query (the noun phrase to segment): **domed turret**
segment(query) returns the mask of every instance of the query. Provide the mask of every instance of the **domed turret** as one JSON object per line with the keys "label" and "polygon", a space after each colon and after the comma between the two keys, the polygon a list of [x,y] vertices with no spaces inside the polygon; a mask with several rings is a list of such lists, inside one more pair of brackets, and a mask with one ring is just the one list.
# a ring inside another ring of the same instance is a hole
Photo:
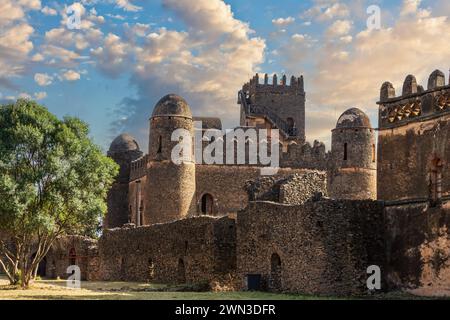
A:
{"label": "domed turret", "polygon": [[131,135],[124,133],[115,138],[111,144],[107,155],[112,158],[120,167],[119,175],[117,177],[111,189],[108,194],[108,211],[103,224],[104,228],[113,228],[120,227],[129,222],[128,195],[128,184],[130,180],[131,167],[131,163],[135,160],[139,159],[143,154],[140,150],[138,143]]}
{"label": "domed turret", "polygon": [[371,126],[370,121],[368,117],[364,112],[357,108],[351,108],[347,110],[339,117],[335,128],[370,128]]}
{"label": "domed turret", "polygon": [[126,133],[123,133],[114,139],[110,146],[109,151],[110,152],[120,152],[135,151],[135,150],[139,151],[140,149],[138,144],[136,140],[130,135]]}
{"label": "domed turret", "polygon": [[332,141],[331,160],[328,177],[328,189],[330,196],[339,199],[376,199],[376,173],[375,134],[368,117],[364,112],[357,108],[351,108],[344,112],[339,118],[337,122],[336,128],[332,130]]}
{"label": "domed turret", "polygon": [[190,211],[195,209],[195,201],[193,201],[195,192],[195,176],[194,147],[183,148],[183,162],[176,164],[172,158],[172,151],[179,145],[182,140],[172,138],[172,134],[179,129],[190,135],[189,142],[194,136],[194,124],[191,110],[188,104],[183,98],[172,93],[164,97],[156,104],[150,120],[149,157],[148,177],[146,190],[147,196],[144,205],[144,219],[147,224],[164,223],[169,222],[187,217]]}
{"label": "domed turret", "polygon": [[192,114],[189,106],[185,100],[181,97],[175,94],[169,94],[160,99],[156,105],[152,114],[152,118],[160,116],[179,116],[188,118],[192,119]]}

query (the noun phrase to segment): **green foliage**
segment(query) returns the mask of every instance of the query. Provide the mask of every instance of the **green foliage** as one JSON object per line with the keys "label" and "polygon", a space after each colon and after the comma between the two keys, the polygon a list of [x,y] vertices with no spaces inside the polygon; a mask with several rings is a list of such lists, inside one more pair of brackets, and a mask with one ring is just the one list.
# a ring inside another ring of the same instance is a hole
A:
{"label": "green foliage", "polygon": [[19,100],[15,103],[0,107],[0,233],[12,234],[17,241],[38,241],[45,238],[46,245],[58,235],[67,234],[77,234],[94,235],[100,220],[106,211],[106,199],[107,193],[118,171],[118,166],[114,161],[104,155],[99,147],[94,144],[90,138],[88,125],[77,118],[69,117],[60,120],[49,112],[46,108],[28,100]]}

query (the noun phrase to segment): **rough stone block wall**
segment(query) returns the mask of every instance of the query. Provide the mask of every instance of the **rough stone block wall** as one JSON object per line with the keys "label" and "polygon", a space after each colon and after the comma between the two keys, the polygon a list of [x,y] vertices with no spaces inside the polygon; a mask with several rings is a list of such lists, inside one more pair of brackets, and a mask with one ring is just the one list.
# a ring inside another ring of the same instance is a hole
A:
{"label": "rough stone block wall", "polygon": [[389,265],[388,279],[391,289],[417,288],[436,291],[450,287],[450,200],[439,207],[431,208],[425,203],[386,207],[385,212],[387,243],[387,261]]}
{"label": "rough stone block wall", "polygon": [[[242,280],[247,274],[261,274],[263,288],[269,288],[278,280],[278,291],[297,292],[308,294],[333,295],[358,295],[366,292],[367,267],[375,264],[385,270],[384,244],[383,207],[382,203],[374,201],[319,200],[307,202],[303,205],[288,205],[270,202],[251,202],[248,208],[238,213],[237,222],[237,254],[238,274]],[[273,256],[281,259],[280,269],[272,267]],[[240,284],[245,288],[245,281]],[[282,275],[277,278],[277,273]]]}
{"label": "rough stone block wall", "polygon": [[306,201],[312,198],[319,193],[323,196],[327,196],[326,181],[327,177],[325,172],[317,171],[305,171],[301,173],[297,173],[284,177],[261,177],[253,181],[248,181],[246,187],[248,195],[250,201],[270,201],[287,204],[302,204]]}
{"label": "rough stone block wall", "polygon": [[[206,165],[208,166],[196,165],[196,191],[195,198],[196,204],[195,209],[191,214],[192,216],[200,214],[200,209],[201,197],[206,193],[212,195],[216,207],[215,211],[220,215],[224,215],[232,213],[236,213],[247,206],[248,202],[248,195],[245,188],[246,182],[254,180],[261,176],[261,168],[248,166],[218,166]],[[301,174],[307,171],[303,169],[280,168],[275,176],[270,176],[268,181],[276,180],[296,173]]]}
{"label": "rough stone block wall", "polygon": [[[74,259],[76,265],[80,268],[81,274],[81,280],[98,280],[100,277],[98,266],[99,264],[97,248],[97,240],[81,236],[65,236],[57,239],[46,256],[46,276],[50,278],[58,278],[65,279],[70,275],[66,273],[68,267],[72,264],[72,259]],[[74,253],[73,257],[70,252]]]}
{"label": "rough stone block wall", "polygon": [[234,273],[236,266],[235,249],[236,245],[235,238],[236,229],[234,220],[227,218],[198,217],[176,221],[171,223],[133,228],[126,228],[107,230],[99,241],[99,255],[101,262],[101,272],[103,280],[150,281],[157,283],[195,283],[213,280],[227,273]]}

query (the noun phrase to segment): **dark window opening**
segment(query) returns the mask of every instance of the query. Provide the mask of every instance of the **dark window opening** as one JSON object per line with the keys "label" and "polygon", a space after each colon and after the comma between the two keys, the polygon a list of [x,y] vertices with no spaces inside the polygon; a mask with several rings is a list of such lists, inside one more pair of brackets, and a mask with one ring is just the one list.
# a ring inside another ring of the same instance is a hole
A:
{"label": "dark window opening", "polygon": [[278,291],[282,289],[281,288],[282,264],[280,256],[276,253],[273,253],[271,257],[271,270],[269,282],[269,288],[274,291]]}
{"label": "dark window opening", "polygon": [[177,273],[178,279],[178,283],[186,283],[186,275],[185,264],[183,260],[184,259],[179,259],[178,264]]}
{"label": "dark window opening", "polygon": [[214,200],[212,196],[213,195],[211,195],[207,193],[202,196],[201,203],[201,210],[202,214],[207,215],[212,215],[213,213]]}
{"label": "dark window opening", "polygon": [[144,225],[144,216],[143,211],[144,213],[144,207],[143,200],[141,200],[139,209],[140,223],[141,226]]}
{"label": "dark window opening", "polygon": [[442,196],[442,176],[443,164],[441,159],[437,158],[433,159],[431,164],[430,181],[430,204],[434,207],[440,205]]}
{"label": "dark window opening", "polygon": [[372,162],[376,162],[376,149],[375,144],[372,144]]}
{"label": "dark window opening", "polygon": [[69,265],[76,265],[76,253],[75,248],[71,248],[69,252]]}
{"label": "dark window opening", "polygon": [[347,160],[348,158],[348,147],[347,143],[344,143],[344,156],[343,160]]}
{"label": "dark window opening", "polygon": [[158,141],[158,148],[157,152],[158,154],[162,153],[162,138],[163,137],[159,136]]}

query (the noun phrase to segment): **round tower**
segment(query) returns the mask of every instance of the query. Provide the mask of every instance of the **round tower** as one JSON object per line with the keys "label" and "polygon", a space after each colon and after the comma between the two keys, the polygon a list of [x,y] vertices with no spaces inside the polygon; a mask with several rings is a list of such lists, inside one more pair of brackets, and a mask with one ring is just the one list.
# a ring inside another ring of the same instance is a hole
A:
{"label": "round tower", "polygon": [[370,121],[366,114],[358,108],[351,108],[344,112],[340,117],[337,122],[336,128],[332,130],[332,138],[331,161],[328,176],[328,192],[331,197],[337,199],[376,199],[376,158],[375,131],[371,126]]}
{"label": "round tower", "polygon": [[128,197],[129,184],[131,168],[131,162],[143,156],[138,144],[136,141],[131,135],[124,133],[115,138],[111,144],[107,155],[113,159],[120,167],[119,175],[117,177],[108,194],[107,202],[108,204],[108,210],[103,223],[103,228],[113,228],[120,227],[129,222]]}
{"label": "round tower", "polygon": [[[164,223],[185,218],[195,209],[194,195],[195,191],[195,168],[193,140],[194,134],[194,127],[192,114],[190,108],[184,99],[174,94],[169,94],[161,99],[156,105],[150,120],[149,155],[149,162],[144,215],[147,224]],[[183,138],[172,139],[172,135],[177,128],[190,135],[189,150],[182,150],[183,160],[180,164],[172,161],[173,150],[179,150]]]}

